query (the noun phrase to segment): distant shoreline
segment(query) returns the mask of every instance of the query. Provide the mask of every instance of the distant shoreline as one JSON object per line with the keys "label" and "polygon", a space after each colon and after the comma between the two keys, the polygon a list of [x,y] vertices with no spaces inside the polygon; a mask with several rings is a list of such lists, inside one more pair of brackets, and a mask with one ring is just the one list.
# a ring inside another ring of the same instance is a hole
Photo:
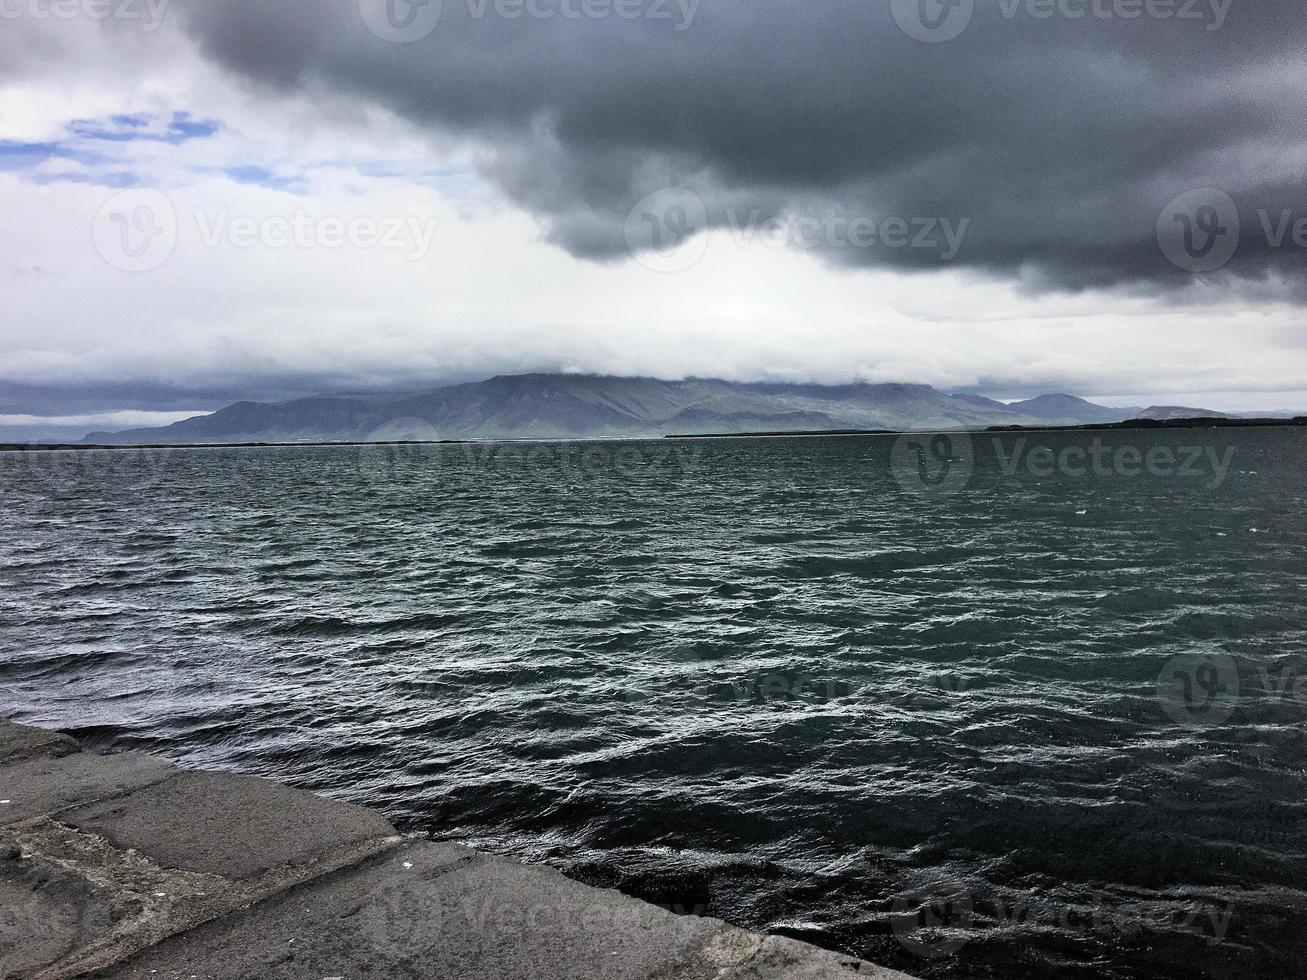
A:
{"label": "distant shoreline", "polygon": [[198,443],[99,444],[0,444],[0,452],[137,450],[148,449],[221,449],[244,448],[321,448],[365,446],[463,445],[496,442],[514,442],[531,441],[546,442],[574,440],[488,440],[469,439],[465,440],[395,441],[349,441]]}
{"label": "distant shoreline", "polygon": [[360,441],[262,442],[220,443],[161,443],[116,445],[64,443],[0,444],[0,452],[79,452],[113,450],[118,451],[153,449],[313,448],[424,446],[492,444],[607,442],[637,442],[671,440],[774,438],[799,438],[904,435],[912,433],[969,432],[980,434],[1001,434],[1033,432],[1108,431],[1152,429],[1307,427],[1307,415],[1293,418],[1273,419],[1200,418],[1161,420],[1138,419],[1112,423],[1086,423],[1063,426],[992,426],[981,429],[937,428],[914,430],[867,429],[774,431],[698,434],[676,434],[644,437],[483,439]]}
{"label": "distant shoreline", "polygon": [[935,428],[915,430],[823,430],[667,435],[664,439],[717,439],[880,435],[904,435],[913,433],[968,432],[979,434],[995,434],[1058,431],[1108,431],[1112,430],[1268,427],[1307,427],[1307,416],[1281,419],[1269,418],[1254,419],[1210,418],[1172,419],[1168,420],[1136,419],[1110,423],[1080,423],[1072,425],[1033,425],[991,426],[977,429],[957,428]]}

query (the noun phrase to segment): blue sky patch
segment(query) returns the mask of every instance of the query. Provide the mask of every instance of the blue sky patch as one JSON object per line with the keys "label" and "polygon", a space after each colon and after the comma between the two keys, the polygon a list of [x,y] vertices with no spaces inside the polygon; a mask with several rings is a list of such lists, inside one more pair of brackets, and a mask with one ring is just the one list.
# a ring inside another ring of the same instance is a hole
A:
{"label": "blue sky patch", "polygon": [[302,177],[289,177],[281,176],[261,166],[253,165],[233,166],[220,171],[232,179],[240,183],[256,185],[272,189],[296,193],[304,193],[307,189]]}
{"label": "blue sky patch", "polygon": [[128,171],[115,171],[100,173],[76,172],[68,173],[32,175],[31,182],[42,186],[59,183],[76,183],[111,188],[116,190],[147,186],[147,182],[141,175]]}
{"label": "blue sky patch", "polygon": [[68,132],[76,138],[114,142],[161,142],[177,145],[192,140],[210,137],[219,131],[221,124],[214,120],[197,120],[188,112],[175,112],[168,121],[146,114],[116,115],[103,120],[74,120],[67,125]]}
{"label": "blue sky patch", "polygon": [[65,157],[69,155],[67,151],[57,143],[32,143],[0,140],[0,171],[11,172],[33,169],[53,157]]}

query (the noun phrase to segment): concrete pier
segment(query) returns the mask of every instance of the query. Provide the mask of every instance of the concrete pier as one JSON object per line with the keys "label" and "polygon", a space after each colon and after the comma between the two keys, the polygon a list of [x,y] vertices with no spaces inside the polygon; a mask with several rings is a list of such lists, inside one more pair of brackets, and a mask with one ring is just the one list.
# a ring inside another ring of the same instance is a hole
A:
{"label": "concrete pier", "polygon": [[779,980],[783,978],[860,978],[911,980],[902,974],[788,939],[751,933],[708,918],[677,915],[609,890],[590,888],[552,871],[453,845],[405,839],[378,813],[252,778],[186,771],[140,755],[93,756],[65,735],[0,721],[0,976],[53,980],[70,977],[341,980],[395,978],[671,980]]}

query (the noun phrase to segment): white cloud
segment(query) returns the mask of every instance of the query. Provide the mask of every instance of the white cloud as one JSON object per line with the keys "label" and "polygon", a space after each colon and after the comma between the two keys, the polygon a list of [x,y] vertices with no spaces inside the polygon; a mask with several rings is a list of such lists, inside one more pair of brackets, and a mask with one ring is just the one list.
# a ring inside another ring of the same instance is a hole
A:
{"label": "white cloud", "polygon": [[[70,121],[139,112],[222,122],[216,135],[184,142],[81,141],[76,155],[0,175],[0,275],[6,298],[0,317],[0,378],[29,385],[166,383],[185,390],[300,376],[342,388],[409,386],[535,369],[747,379],[909,381],[1017,396],[1063,389],[1120,403],[1179,401],[1230,409],[1307,405],[1307,357],[1298,309],[1286,302],[1222,297],[1199,306],[1107,293],[1031,296],[1012,285],[954,271],[916,275],[835,268],[805,251],[741,243],[727,230],[710,234],[701,261],[681,273],[655,273],[634,262],[604,265],[579,260],[542,240],[540,225],[477,177],[477,147],[432,137],[375,108],[344,101],[332,105],[300,95],[282,99],[228,83],[184,40],[165,29],[147,41],[129,34],[73,30],[59,40],[87,66],[77,79],[44,65],[0,77],[0,138],[23,141],[62,138]],[[125,170],[166,190],[179,214],[177,248],[160,269],[135,275],[117,270],[96,254],[91,219],[115,189],[60,178],[104,179]],[[437,228],[428,248],[274,247],[259,230],[247,248],[225,233],[211,246],[204,232],[242,220],[261,230],[301,212],[315,221],[401,218]],[[254,166],[288,182],[289,191],[233,179],[225,171]]]}

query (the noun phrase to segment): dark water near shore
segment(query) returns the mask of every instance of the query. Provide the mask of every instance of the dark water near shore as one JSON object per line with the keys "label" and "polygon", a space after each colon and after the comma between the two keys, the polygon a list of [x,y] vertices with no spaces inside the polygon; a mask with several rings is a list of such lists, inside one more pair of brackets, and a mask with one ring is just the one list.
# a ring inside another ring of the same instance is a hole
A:
{"label": "dark water near shore", "polygon": [[1286,977],[1307,975],[1307,540],[1302,429],[1038,434],[897,447],[894,437],[475,447],[190,450],[0,455],[0,710],[21,720],[70,729],[98,748],[145,750],[198,766],[262,774],[383,809],[403,828],[553,864],[582,879],[753,927],[787,932],[927,977]]}

